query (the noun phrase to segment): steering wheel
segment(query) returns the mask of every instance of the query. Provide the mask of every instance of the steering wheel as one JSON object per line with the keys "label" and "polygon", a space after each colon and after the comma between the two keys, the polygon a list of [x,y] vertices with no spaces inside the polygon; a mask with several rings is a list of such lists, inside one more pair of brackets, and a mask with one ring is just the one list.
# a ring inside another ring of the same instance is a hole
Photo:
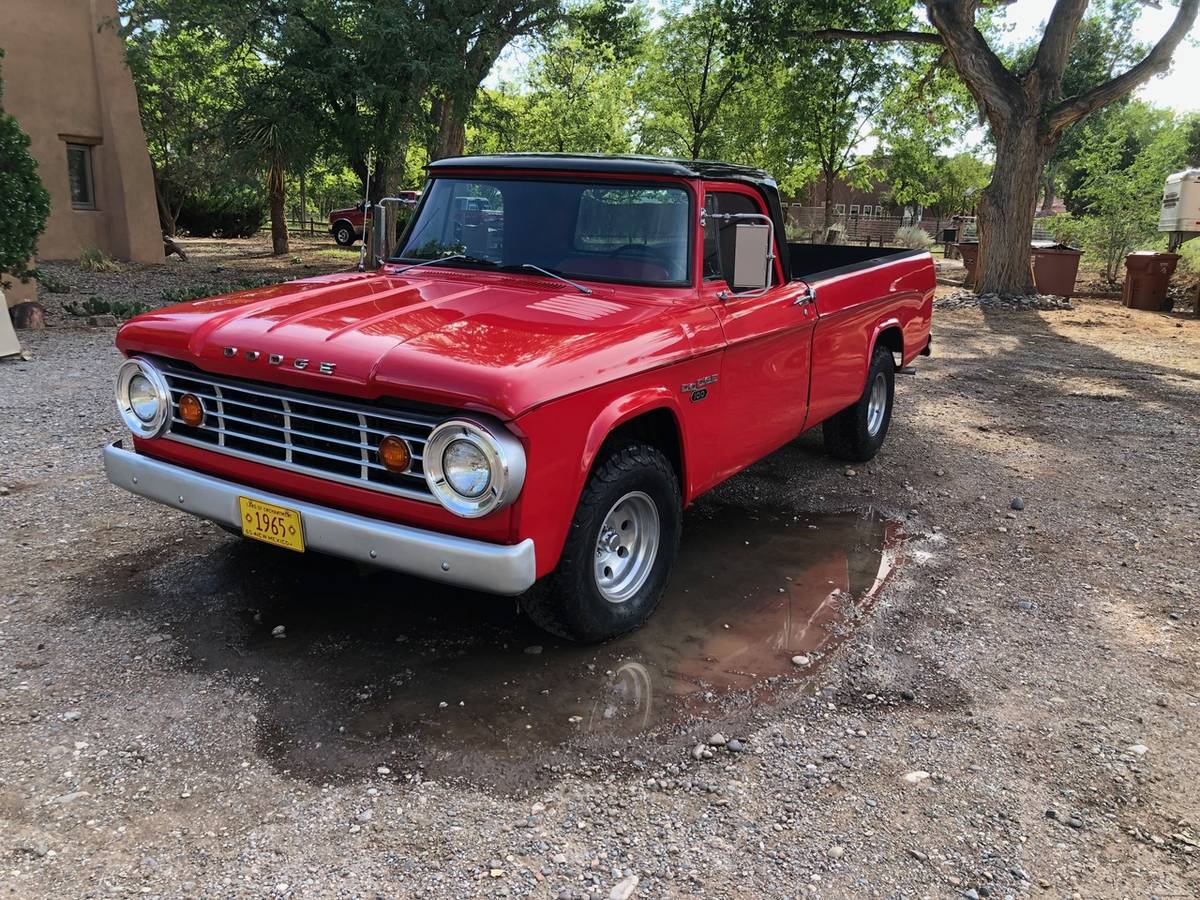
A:
{"label": "steering wheel", "polygon": [[680,277],[674,270],[675,266],[674,261],[665,253],[643,244],[625,244],[609,252],[609,257],[625,256],[644,259],[659,265],[665,270],[672,279]]}

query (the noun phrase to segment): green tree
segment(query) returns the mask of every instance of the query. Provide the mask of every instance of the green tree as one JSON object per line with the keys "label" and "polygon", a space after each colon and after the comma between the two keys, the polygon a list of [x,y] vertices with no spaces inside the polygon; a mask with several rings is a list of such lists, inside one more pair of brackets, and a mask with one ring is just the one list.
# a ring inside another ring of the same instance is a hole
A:
{"label": "green tree", "polygon": [[207,26],[178,25],[169,21],[148,22],[135,15],[139,10],[126,8],[130,14],[125,31],[126,56],[137,85],[140,114],[151,159],[162,231],[173,237],[184,205],[200,197],[235,192],[240,173],[231,173],[228,164],[227,126],[239,102],[239,85],[247,70],[262,68],[258,58],[244,47],[234,47],[219,31]]}
{"label": "green tree", "polygon": [[[37,164],[29,152],[29,138],[21,129],[15,118],[3,111],[3,83],[0,79],[0,207],[3,211],[0,221],[0,276],[9,275],[25,281],[34,274],[28,264],[34,253],[50,210],[50,198],[37,173]],[[6,286],[1,276],[0,287]]]}
{"label": "green tree", "polygon": [[[987,38],[978,16],[990,13],[993,5],[971,0],[923,0],[928,27],[923,27],[907,0],[877,0],[870,7],[878,24],[859,24],[854,17],[862,12],[860,4],[846,0],[787,0],[769,8],[782,41],[854,40],[877,44],[916,43],[938,47],[971,94],[995,144],[996,174],[979,200],[981,250],[977,283],[980,291],[1007,294],[1029,293],[1033,288],[1027,248],[1043,169],[1071,125],[1130,94],[1150,77],[1168,69],[1174,51],[1195,23],[1200,0],[1178,0],[1178,10],[1165,33],[1141,59],[1101,82],[1072,94],[1066,93],[1065,74],[1089,4],[1088,0],[1055,0],[1031,63],[1026,68],[1012,68]],[[739,0],[734,6],[744,15],[755,15],[754,0]]]}
{"label": "green tree", "polygon": [[649,45],[647,56],[636,90],[642,113],[638,139],[642,151],[692,159],[727,157],[725,128],[733,118],[732,110],[750,75],[750,70],[741,51],[732,51],[728,26],[715,2],[703,0],[691,8],[678,4],[663,9],[663,21]]}
{"label": "green tree", "polygon": [[1076,199],[1079,205],[1079,229],[1085,248],[1102,260],[1106,277],[1115,279],[1124,256],[1139,245],[1157,239],[1157,223],[1164,178],[1186,164],[1188,131],[1169,111],[1156,109],[1142,102],[1133,102],[1116,114],[1091,123],[1086,127],[1079,153],[1073,162],[1084,175],[1079,185]]}

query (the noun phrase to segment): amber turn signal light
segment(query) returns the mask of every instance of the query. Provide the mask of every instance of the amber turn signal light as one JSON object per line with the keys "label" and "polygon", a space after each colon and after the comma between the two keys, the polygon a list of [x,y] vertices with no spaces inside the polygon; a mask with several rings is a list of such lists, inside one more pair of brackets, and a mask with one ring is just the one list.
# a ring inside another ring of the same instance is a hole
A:
{"label": "amber turn signal light", "polygon": [[389,471],[395,473],[405,472],[409,467],[412,459],[409,447],[406,441],[390,434],[381,440],[378,447],[378,454],[381,464]]}
{"label": "amber turn signal light", "polygon": [[187,425],[191,427],[198,427],[203,424],[204,416],[204,408],[199,398],[193,394],[188,393],[181,396],[178,402],[179,414],[180,419]]}

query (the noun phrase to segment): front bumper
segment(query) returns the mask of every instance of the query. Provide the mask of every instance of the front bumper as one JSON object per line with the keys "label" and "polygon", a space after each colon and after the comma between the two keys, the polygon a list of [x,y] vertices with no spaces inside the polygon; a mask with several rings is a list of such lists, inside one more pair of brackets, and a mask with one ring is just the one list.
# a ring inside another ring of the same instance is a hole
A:
{"label": "front bumper", "polygon": [[143,497],[240,530],[239,496],[245,496],[297,510],[302,516],[306,548],[419,576],[430,580],[497,594],[516,595],[531,587],[536,578],[534,542],[529,538],[515,545],[500,545],[389,523],[250,488],[135,453],[117,442],[105,447],[104,460],[107,477],[114,484]]}

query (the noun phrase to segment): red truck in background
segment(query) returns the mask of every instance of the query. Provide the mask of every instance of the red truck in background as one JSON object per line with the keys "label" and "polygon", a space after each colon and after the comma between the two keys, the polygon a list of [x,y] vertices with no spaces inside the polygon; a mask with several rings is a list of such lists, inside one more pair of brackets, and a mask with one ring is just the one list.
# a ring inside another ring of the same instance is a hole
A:
{"label": "red truck in background", "polygon": [[143,497],[207,518],[246,536],[298,551],[324,552],[478,590],[514,596],[537,625],[575,641],[599,641],[636,627],[652,613],[667,583],[679,546],[683,508],[702,493],[818,424],[828,451],[839,459],[869,460],[883,444],[892,417],[895,373],[929,351],[934,269],[930,253],[900,249],[786,243],[777,185],[762,171],[727,164],[626,157],[517,154],[439,160],[429,166],[430,183],[395,248],[384,248],[378,270],[327,275],[168,307],[132,318],[118,332],[117,406],[134,439],[105,448],[109,480]]}
{"label": "red truck in background", "polygon": [[[365,222],[372,218],[372,209],[369,203],[361,203],[355,206],[332,211],[329,216],[330,232],[338,245],[348,247],[362,239],[365,229]],[[419,191],[399,191],[394,198],[410,208],[415,208],[420,196]]]}

